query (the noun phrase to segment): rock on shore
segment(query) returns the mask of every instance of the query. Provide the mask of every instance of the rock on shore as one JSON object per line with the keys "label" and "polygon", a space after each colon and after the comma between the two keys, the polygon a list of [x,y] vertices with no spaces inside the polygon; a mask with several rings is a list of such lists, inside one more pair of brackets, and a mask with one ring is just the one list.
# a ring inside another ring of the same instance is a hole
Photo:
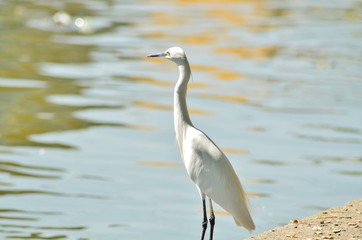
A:
{"label": "rock on shore", "polygon": [[302,219],[297,219],[291,220],[289,224],[265,232],[249,238],[246,240],[289,240],[287,239],[320,240],[330,239],[337,240],[353,240],[362,239],[362,199],[349,202],[343,206],[332,208]]}

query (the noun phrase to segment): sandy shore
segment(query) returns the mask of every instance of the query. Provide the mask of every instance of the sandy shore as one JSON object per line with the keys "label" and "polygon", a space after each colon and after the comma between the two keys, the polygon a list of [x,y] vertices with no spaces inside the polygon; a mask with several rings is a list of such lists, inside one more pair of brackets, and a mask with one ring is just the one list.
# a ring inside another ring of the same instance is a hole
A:
{"label": "sandy shore", "polygon": [[279,240],[281,239],[286,240],[290,239],[317,240],[331,239],[336,240],[353,240],[362,239],[362,199],[349,202],[342,206],[329,209],[308,217],[301,219],[297,219],[291,220],[289,224],[265,232],[249,238],[246,240]]}

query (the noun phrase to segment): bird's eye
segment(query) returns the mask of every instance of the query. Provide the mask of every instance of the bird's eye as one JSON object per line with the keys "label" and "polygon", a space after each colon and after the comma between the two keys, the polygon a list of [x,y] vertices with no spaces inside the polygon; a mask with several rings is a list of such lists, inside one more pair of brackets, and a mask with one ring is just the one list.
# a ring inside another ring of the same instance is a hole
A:
{"label": "bird's eye", "polygon": [[168,50],[166,53],[167,56],[170,56],[170,52]]}

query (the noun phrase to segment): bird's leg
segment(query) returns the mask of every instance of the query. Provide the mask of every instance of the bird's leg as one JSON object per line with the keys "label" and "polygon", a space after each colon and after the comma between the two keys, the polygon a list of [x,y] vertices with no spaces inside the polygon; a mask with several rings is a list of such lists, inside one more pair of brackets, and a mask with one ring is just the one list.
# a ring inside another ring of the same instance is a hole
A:
{"label": "bird's leg", "polygon": [[206,208],[205,198],[202,199],[203,207],[203,216],[202,229],[202,233],[201,240],[204,240],[205,233],[207,228],[207,221],[208,223],[207,219]]}
{"label": "bird's leg", "polygon": [[210,220],[209,218],[210,226],[211,226],[210,229],[210,240],[213,240],[213,236],[215,221],[215,217],[212,204],[212,200],[209,198],[210,214]]}

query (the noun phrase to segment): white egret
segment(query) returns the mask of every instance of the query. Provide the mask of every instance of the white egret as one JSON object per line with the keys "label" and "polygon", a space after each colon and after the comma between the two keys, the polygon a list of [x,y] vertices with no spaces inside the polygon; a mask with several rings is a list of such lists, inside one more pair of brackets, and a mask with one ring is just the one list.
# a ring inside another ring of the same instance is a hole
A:
{"label": "white egret", "polygon": [[203,240],[207,227],[206,202],[205,204],[206,195],[209,199],[210,217],[210,240],[213,240],[213,233],[215,222],[215,218],[212,205],[212,201],[214,201],[232,215],[237,225],[245,227],[249,231],[254,230],[255,226],[250,214],[248,207],[247,198],[238,177],[229,161],[225,155],[215,143],[203,132],[193,126],[188,113],[186,99],[187,85],[190,77],[191,71],[185,52],[179,47],[172,47],[162,53],[148,55],[147,57],[162,57],[171,60],[177,64],[179,71],[179,77],[174,90],[174,124],[179,151],[186,168],[187,172],[192,180],[196,185],[201,197],[203,206],[203,216],[201,240]]}

